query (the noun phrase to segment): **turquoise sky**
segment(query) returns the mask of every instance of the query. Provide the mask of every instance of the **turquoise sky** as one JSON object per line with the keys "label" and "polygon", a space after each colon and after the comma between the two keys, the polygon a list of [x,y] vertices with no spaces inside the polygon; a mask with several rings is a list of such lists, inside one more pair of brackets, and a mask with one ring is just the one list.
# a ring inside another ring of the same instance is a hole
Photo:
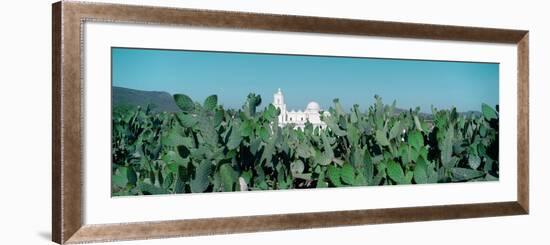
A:
{"label": "turquoise sky", "polygon": [[482,102],[495,106],[499,100],[499,65],[494,63],[454,62],[340,57],[293,55],[242,53],[167,50],[112,48],[112,85],[117,86],[150,91],[165,91],[171,93],[184,93],[201,103],[208,95],[217,94],[221,104],[228,108],[241,108],[248,93],[253,92],[262,95],[262,106],[270,103],[277,88],[282,88],[288,109],[304,109],[308,101],[317,101],[324,110],[330,107],[334,98],[338,98],[347,109],[354,104],[359,104],[363,110],[373,103],[375,94],[380,95],[386,104],[396,100],[399,108],[412,108],[420,106],[422,111],[429,112],[431,104],[438,108],[449,108],[454,105],[459,111],[480,110]]}

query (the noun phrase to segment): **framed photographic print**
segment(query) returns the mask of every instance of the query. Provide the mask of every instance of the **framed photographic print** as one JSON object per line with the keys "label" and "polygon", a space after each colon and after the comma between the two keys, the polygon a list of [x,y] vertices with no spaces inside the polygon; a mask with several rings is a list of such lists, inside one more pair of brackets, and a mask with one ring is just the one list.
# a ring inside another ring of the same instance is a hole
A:
{"label": "framed photographic print", "polygon": [[528,152],[528,31],[360,20],[73,2],[60,2],[53,4],[53,240],[59,243],[76,243],[368,224],[527,214],[529,209]]}

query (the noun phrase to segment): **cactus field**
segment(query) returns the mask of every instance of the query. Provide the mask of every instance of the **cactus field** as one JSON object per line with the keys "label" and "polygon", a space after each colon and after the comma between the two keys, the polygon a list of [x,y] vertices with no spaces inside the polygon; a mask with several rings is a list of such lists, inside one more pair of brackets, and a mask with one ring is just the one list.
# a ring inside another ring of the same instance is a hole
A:
{"label": "cactus field", "polygon": [[148,107],[114,107],[112,114],[112,179],[111,190],[113,196],[144,195],[293,189],[443,183],[499,180],[499,118],[498,107],[481,104],[479,108],[480,113],[458,113],[455,108],[439,109],[432,108],[431,114],[422,114],[419,109],[398,110],[395,104],[384,104],[381,97],[376,96],[374,104],[364,109],[356,105],[346,111],[336,98],[328,111],[331,115],[321,118],[328,125],[326,129],[315,128],[310,123],[302,130],[289,125],[282,127],[277,126],[278,109],[270,104],[261,108],[262,99],[259,95],[249,94],[240,109],[225,109],[219,104],[217,95],[208,96],[204,101],[195,101],[185,94],[177,94],[173,96],[180,112],[154,112]]}

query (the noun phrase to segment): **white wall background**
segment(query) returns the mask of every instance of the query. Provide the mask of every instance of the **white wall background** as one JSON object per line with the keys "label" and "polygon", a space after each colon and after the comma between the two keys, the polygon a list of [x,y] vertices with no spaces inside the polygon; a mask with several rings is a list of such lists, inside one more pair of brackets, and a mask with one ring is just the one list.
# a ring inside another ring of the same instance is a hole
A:
{"label": "white wall background", "polygon": [[[235,243],[242,244],[293,244],[297,243],[318,244],[377,243],[396,244],[484,244],[547,243],[550,212],[550,178],[545,174],[550,173],[550,166],[546,152],[550,121],[546,107],[550,100],[546,94],[550,89],[550,62],[546,58],[550,53],[550,26],[545,1],[428,1],[378,1],[374,2],[343,0],[336,1],[274,0],[255,1],[237,0],[226,1],[206,0],[179,1],[169,0],[116,1],[111,0],[106,2],[133,3],[211,9],[322,16],[382,20],[524,29],[530,30],[531,72],[530,128],[531,132],[531,215],[523,216],[364,226],[226,235],[114,243],[119,244],[203,244]],[[42,0],[24,1],[10,1],[3,4],[0,10],[0,104],[0,194],[0,244],[50,244],[51,202],[51,25],[51,2]]]}

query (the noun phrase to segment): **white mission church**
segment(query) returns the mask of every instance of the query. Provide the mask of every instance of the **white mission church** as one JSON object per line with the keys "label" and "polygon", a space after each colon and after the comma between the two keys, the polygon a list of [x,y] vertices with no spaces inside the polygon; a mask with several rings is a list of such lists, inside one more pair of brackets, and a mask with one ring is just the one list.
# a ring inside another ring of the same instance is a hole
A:
{"label": "white mission church", "polygon": [[[320,127],[321,129],[325,129],[326,125],[321,119],[320,113],[321,109],[318,103],[314,101],[309,102],[306,107],[305,111],[297,110],[287,111],[286,105],[284,101],[284,96],[280,88],[273,96],[273,105],[277,108],[279,108],[281,112],[278,119],[278,123],[280,127],[282,127],[288,124],[294,124],[296,128],[304,129],[306,122],[310,122],[315,127]],[[331,114],[325,111],[323,115],[327,116]]]}

